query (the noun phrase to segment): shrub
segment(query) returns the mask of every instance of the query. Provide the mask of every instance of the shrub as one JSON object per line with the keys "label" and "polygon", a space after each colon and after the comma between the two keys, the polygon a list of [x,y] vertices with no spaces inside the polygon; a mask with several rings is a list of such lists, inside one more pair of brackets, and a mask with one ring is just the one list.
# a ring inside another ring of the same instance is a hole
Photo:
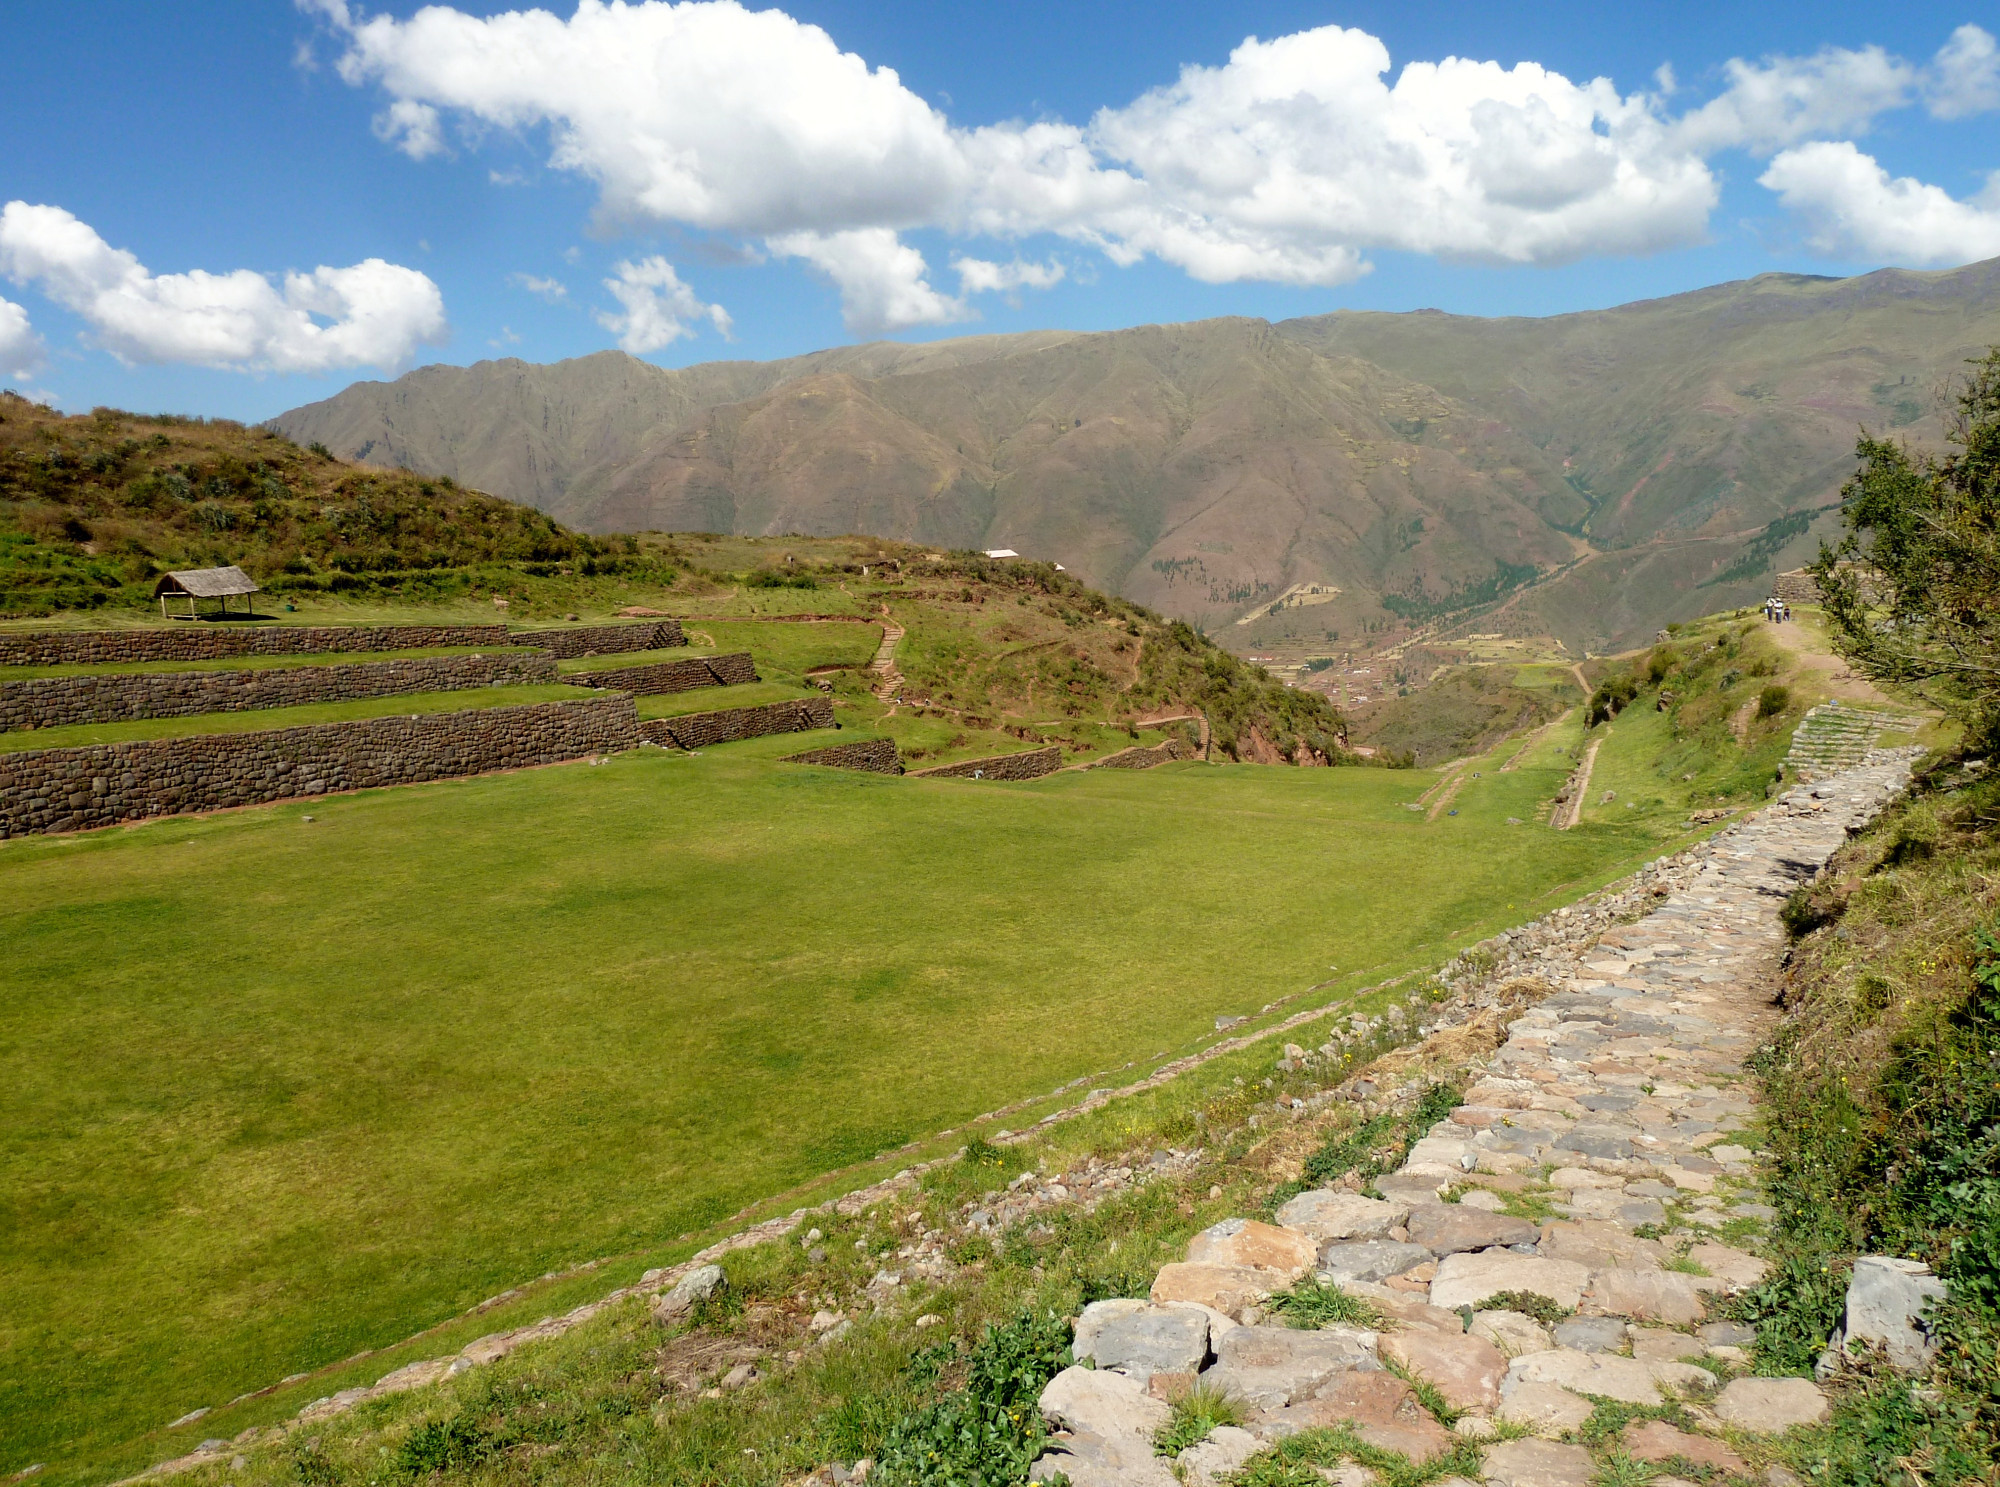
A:
{"label": "shrub", "polygon": [[1513,1311],[1525,1315],[1546,1326],[1552,1326],[1570,1316],[1572,1312],[1550,1297],[1535,1292],[1515,1290],[1496,1293],[1481,1304],[1483,1309]]}
{"label": "shrub", "polygon": [[415,1476],[476,1465],[492,1454],[493,1444],[479,1425],[460,1417],[447,1421],[431,1421],[417,1427],[403,1441],[397,1455],[398,1464],[405,1473]]}
{"label": "shrub", "polygon": [[1763,718],[1770,718],[1782,713],[1789,704],[1791,699],[1789,689],[1782,685],[1770,685],[1760,691],[1758,699],[1758,717]]}
{"label": "shrub", "polygon": [[1050,1378],[1071,1363],[1069,1323],[1053,1315],[1024,1314],[1008,1325],[990,1327],[971,1355],[967,1386],[901,1419],[889,1432],[872,1479],[890,1487],[993,1487],[1024,1482],[1045,1437],[1038,1397]]}

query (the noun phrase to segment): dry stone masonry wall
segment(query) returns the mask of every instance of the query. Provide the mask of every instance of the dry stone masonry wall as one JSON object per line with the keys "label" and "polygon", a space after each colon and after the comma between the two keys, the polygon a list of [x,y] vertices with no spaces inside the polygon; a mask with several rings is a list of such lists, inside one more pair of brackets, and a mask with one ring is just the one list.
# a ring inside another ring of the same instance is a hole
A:
{"label": "dry stone masonry wall", "polygon": [[519,768],[629,749],[639,740],[633,699],[621,696],[363,720],[277,730],[0,754],[0,838],[36,833],[75,831],[154,817]]}
{"label": "dry stone masonry wall", "polygon": [[836,727],[831,699],[819,697],[746,708],[730,709],[645,721],[638,726],[644,741],[690,750],[752,737]]}
{"label": "dry stone masonry wall", "polygon": [[512,636],[512,644],[540,649],[557,659],[575,659],[593,655],[608,655],[675,647],[687,644],[679,620],[663,619],[640,624],[596,626],[562,630],[541,630],[518,632]]}
{"label": "dry stone masonry wall", "polygon": [[708,657],[696,657],[649,665],[567,674],[560,679],[570,685],[621,690],[637,695],[664,695],[705,687],[749,684],[760,680],[749,653],[732,653]]}
{"label": "dry stone masonry wall", "polygon": [[[503,647],[509,644],[508,631],[501,625],[330,627],[256,626],[191,624],[172,628],[109,631],[0,633],[0,666],[33,666],[201,661],[256,655],[339,653],[442,648]],[[540,642],[524,636],[522,643],[534,645]]]}
{"label": "dry stone masonry wall", "polygon": [[947,778],[974,778],[992,781],[1019,781],[1039,778],[1054,772],[1060,767],[1061,746],[1053,745],[1025,752],[940,766],[915,772],[917,777]]}
{"label": "dry stone masonry wall", "polygon": [[866,772],[900,775],[904,773],[894,740],[881,738],[812,750],[786,757],[781,762],[808,764]]}
{"label": "dry stone masonry wall", "polygon": [[369,663],[162,674],[115,672],[0,682],[0,731],[187,716],[495,686],[551,684],[559,680],[552,657],[502,649],[500,655],[411,658]]}
{"label": "dry stone masonry wall", "polygon": [[1195,757],[1195,751],[1180,741],[1171,739],[1152,747],[1133,747],[1120,751],[1095,762],[1088,767],[1095,769],[1148,769],[1169,762]]}

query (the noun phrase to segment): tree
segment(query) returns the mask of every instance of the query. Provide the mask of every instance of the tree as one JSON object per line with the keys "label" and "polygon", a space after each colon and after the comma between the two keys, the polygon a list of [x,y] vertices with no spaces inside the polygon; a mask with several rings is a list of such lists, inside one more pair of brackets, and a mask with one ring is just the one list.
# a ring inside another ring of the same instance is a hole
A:
{"label": "tree", "polygon": [[1863,434],[1856,447],[1861,468],[1842,490],[1845,534],[1838,547],[1823,547],[1811,570],[1818,582],[1836,650],[1870,679],[1913,687],[1965,722],[1968,744],[1980,750],[2000,743],[2000,346],[1970,367],[1947,438],[1955,449],[1941,457]]}

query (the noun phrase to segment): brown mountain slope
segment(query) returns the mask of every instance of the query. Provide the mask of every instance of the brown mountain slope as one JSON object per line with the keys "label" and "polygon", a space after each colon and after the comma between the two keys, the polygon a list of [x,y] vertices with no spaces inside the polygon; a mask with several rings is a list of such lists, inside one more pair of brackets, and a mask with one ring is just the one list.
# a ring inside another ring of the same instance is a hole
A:
{"label": "brown mountain slope", "polygon": [[542,368],[515,361],[423,369],[390,384],[364,384],[274,421],[288,434],[352,456],[431,471],[519,497],[587,530],[867,531],[947,546],[1003,546],[1062,562],[1093,583],[1229,633],[1235,646],[1330,643],[1335,636],[1431,620],[1557,634],[1576,647],[1628,643],[1668,620],[1756,600],[1773,569],[1794,565],[1827,529],[1860,425],[1936,437],[1933,388],[1969,354],[2000,337],[2000,261],[1939,273],[1888,271],[1843,281],[1775,275],[1610,310],[1537,320],[1347,313],[1281,323],[1231,319],[1087,335],[1060,333],[844,348],[773,363],[718,363],[667,372],[611,352]]}

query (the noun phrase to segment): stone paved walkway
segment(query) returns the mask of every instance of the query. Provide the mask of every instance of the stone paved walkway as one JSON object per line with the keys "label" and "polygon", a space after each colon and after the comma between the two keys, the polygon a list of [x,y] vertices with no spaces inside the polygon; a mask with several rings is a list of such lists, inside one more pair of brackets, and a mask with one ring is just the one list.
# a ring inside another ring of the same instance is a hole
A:
{"label": "stone paved walkway", "polygon": [[[1792,792],[1712,840],[1700,871],[1641,920],[1605,933],[1581,962],[1557,955],[1529,968],[1555,989],[1518,1019],[1453,1112],[1415,1143],[1402,1167],[1373,1184],[1304,1192],[1278,1209],[1276,1225],[1234,1218],[1195,1237],[1186,1261],[1160,1270],[1150,1300],[1098,1302],[1079,1318],[1076,1351],[1096,1364],[1057,1376],[1041,1401],[1058,1434],[1036,1477],[1065,1473],[1076,1487],[1162,1487],[1216,1482],[1257,1451],[1299,1428],[1347,1424],[1371,1444],[1422,1460],[1444,1453],[1457,1437],[1484,1441],[1482,1474],[1489,1487],[1588,1487],[1607,1461],[1570,1437],[1603,1398],[1648,1406],[1684,1396],[1692,1431],[1656,1419],[1630,1425],[1609,1445],[1638,1460],[1712,1480],[1791,1481],[1781,1468],[1753,1475],[1756,1441],[1823,1417],[1828,1404],[1811,1380],[1749,1377],[1749,1329],[1709,1318],[1712,1303],[1761,1278],[1758,1236],[1774,1214],[1760,1199],[1751,1126],[1756,1094],[1743,1064],[1775,1019],[1771,993],[1783,899],[1906,783],[1914,751],[1899,751]],[[1152,1454],[1151,1436],[1196,1377],[1232,1392],[1252,1410],[1244,1428],[1221,1430],[1173,1463]],[[1375,1305],[1385,1325],[1297,1331],[1266,1315],[1269,1297],[1311,1274]],[[1403,1375],[1434,1388],[1447,1418],[1433,1414]]]}

